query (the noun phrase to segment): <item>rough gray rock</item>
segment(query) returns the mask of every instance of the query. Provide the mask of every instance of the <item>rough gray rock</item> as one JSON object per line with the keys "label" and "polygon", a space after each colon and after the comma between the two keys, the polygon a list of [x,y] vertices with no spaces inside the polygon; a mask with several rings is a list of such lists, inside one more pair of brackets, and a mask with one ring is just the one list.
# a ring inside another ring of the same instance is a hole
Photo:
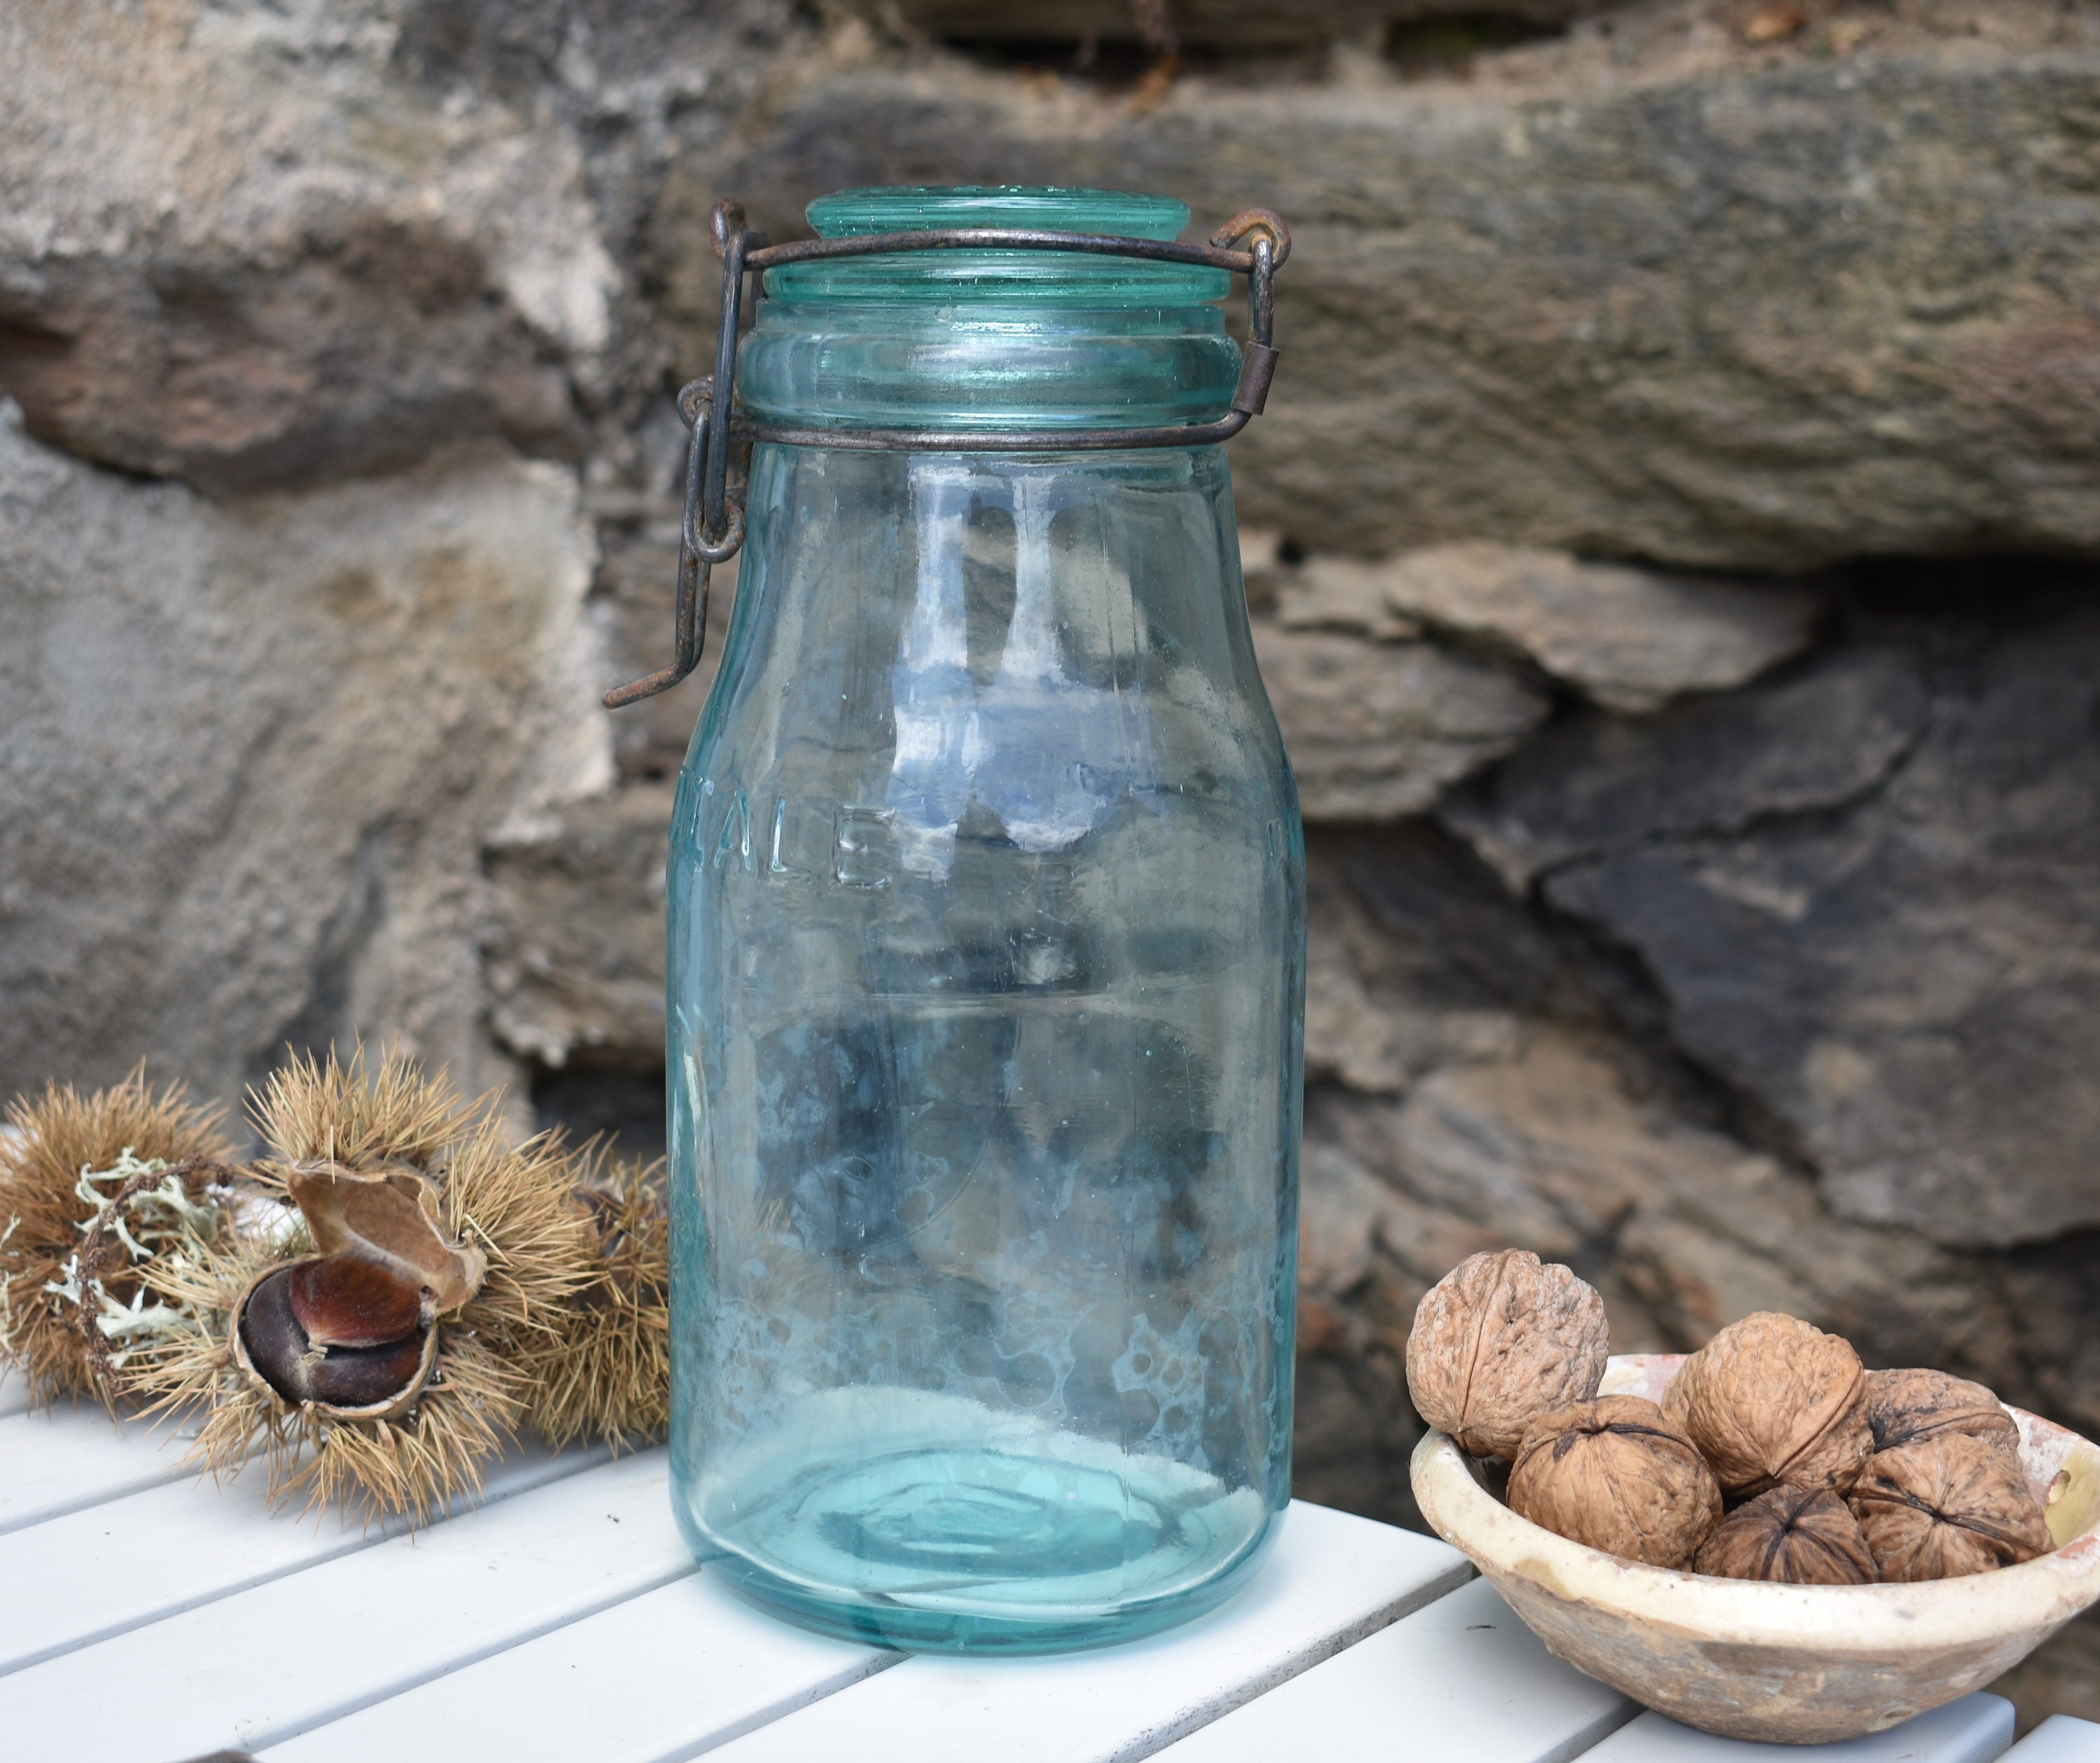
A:
{"label": "rough gray rock", "polygon": [[1255,648],[1296,778],[1304,813],[1310,820],[1387,819],[1419,811],[1432,804],[1447,786],[1514,747],[1547,714],[1547,699],[1507,668],[1422,641],[1377,641],[1343,633],[1286,630],[1264,623],[1255,625]]}
{"label": "rough gray rock", "polygon": [[[1382,1203],[1330,1207],[1356,1228],[1410,1292],[1424,1289],[1458,1259],[1477,1249],[1515,1244],[1572,1265],[1604,1289],[1613,1317],[1615,1351],[1667,1350],[1704,1339],[1724,1322],[1767,1307],[1843,1325],[1872,1357],[1931,1341],[1943,1360],[1956,1341],[1986,1360],[2000,1382],[2016,1376],[2016,1340],[2001,1304],[1979,1299],[1968,1269],[1915,1235],[1833,1220],[1809,1182],[1723,1135],[1685,1119],[1663,1095],[1639,1093],[1606,1039],[1540,1023],[1507,1057],[1441,1070],[1398,1104],[1322,1096],[1311,1131],[1321,1158],[1355,1165],[1357,1175],[1325,1169],[1323,1188],[1342,1197],[1370,1179]],[[1350,1238],[1335,1227],[1323,1250],[1328,1263],[1346,1266]],[[1965,1303],[1970,1320],[1950,1329],[1952,1316]]]}
{"label": "rough gray rock", "polygon": [[1493,805],[1451,813],[1505,868],[1523,875],[1553,862],[1545,895],[1637,952],[1668,1001],[1670,1033],[1688,1053],[1758,1103],[1821,1171],[1831,1205],[1850,1218],[1909,1224],[1951,1245],[2013,1245],[2100,1223],[2092,1147],[2100,1141],[2100,1095],[2090,1058],[2100,1025],[2100,615],[2070,609],[2023,623],[1941,656],[1890,646],[1841,650],[1798,680],[1630,725],[1579,725],[1520,762],[1485,795]]}
{"label": "rough gray rock", "polygon": [[0,64],[13,69],[0,126],[0,384],[24,406],[32,431],[88,457],[232,493],[395,467],[461,439],[501,435],[527,452],[576,457],[585,441],[573,394],[607,344],[618,275],[597,233],[576,139],[492,105],[446,108],[386,73],[395,27],[377,8],[204,8],[168,0],[138,11],[31,0],[0,17]]}
{"label": "rough gray rock", "polygon": [[1490,876],[1455,844],[1417,822],[1373,835],[1314,831],[1308,844],[1308,967],[1305,1058],[1308,1084],[1335,1081],[1365,1094],[1401,1095],[1422,1078],[1449,1064],[1504,1056],[1514,1051],[1528,1011],[1555,992],[1560,959],[1520,910],[1499,900]]}
{"label": "rough gray rock", "polygon": [[1665,835],[1721,838],[1745,831],[1761,818],[1839,809],[1881,784],[1918,740],[1930,716],[1930,700],[1917,656],[1893,647],[1868,644],[1830,650],[1783,678],[1743,692],[1681,704],[1647,720],[1590,713],[1566,719],[1492,775],[1453,795],[1437,811],[1443,823],[1462,833],[1514,888],[1523,890],[1541,873]]}
{"label": "rough gray rock", "polygon": [[[931,35],[982,42],[1145,42],[1158,49],[1178,46],[1249,49],[1290,46],[1337,37],[1365,38],[1392,24],[1454,20],[1478,26],[1483,10],[1472,0],[1158,0],[1150,19],[1140,0],[1033,0],[1025,7],[986,0],[859,0],[861,14],[885,28],[904,27]],[[1611,0],[1503,0],[1490,15],[1495,20],[1551,25],[1605,8]]]}
{"label": "rough gray rock", "polygon": [[476,937],[484,901],[478,863],[484,840],[611,778],[594,648],[582,613],[591,553],[569,473],[489,452],[440,458],[413,478],[381,479],[218,508],[179,484],[142,485],[52,452],[25,435],[14,408],[0,403],[0,1092],[60,1081],[108,1082],[148,1056],[157,1076],[188,1078],[204,1095],[234,1099],[291,1044],[320,1047],[357,1033],[400,1040],[474,1087],[508,1075],[484,1037]]}
{"label": "rough gray rock", "polygon": [[1820,606],[1815,595],[1779,586],[1693,577],[1582,561],[1561,553],[1471,541],[1423,549],[1378,562],[1314,556],[1279,583],[1278,622],[1289,628],[1351,628],[1383,638],[1416,634],[1423,626],[1514,652],[1607,707],[1631,712],[1651,712],[1678,695],[1739,685],[1807,646]]}
{"label": "rough gray rock", "polygon": [[[810,197],[845,185],[951,180],[1099,183],[1176,193],[1206,228],[1252,201],[1277,207],[1294,225],[1297,251],[1277,281],[1281,372],[1266,415],[1235,447],[1242,514],[1324,548],[1370,552],[1473,537],[1715,568],[1797,571],[1858,555],[2022,549],[2099,553],[2100,328],[2079,294],[2100,260],[2100,156],[2086,119],[2100,97],[2100,60],[2089,32],[2047,57],[1888,25],[1846,54],[1825,43],[1748,56],[1705,6],[1634,7],[1558,42],[1479,60],[1471,81],[1306,85],[1189,77],[1155,104],[986,70],[931,51],[903,62],[838,47],[779,71],[736,167],[699,167],[692,177],[730,178],[761,226],[792,232]],[[704,245],[661,243],[700,275]],[[699,192],[686,188],[668,212],[699,213]]]}
{"label": "rough gray rock", "polygon": [[660,1071],[664,1056],[664,891],[673,790],[667,783],[633,784],[604,798],[577,804],[489,848],[486,866],[494,893],[488,965],[491,1025],[505,1047],[547,1068],[560,1069],[577,1056],[599,1068]]}

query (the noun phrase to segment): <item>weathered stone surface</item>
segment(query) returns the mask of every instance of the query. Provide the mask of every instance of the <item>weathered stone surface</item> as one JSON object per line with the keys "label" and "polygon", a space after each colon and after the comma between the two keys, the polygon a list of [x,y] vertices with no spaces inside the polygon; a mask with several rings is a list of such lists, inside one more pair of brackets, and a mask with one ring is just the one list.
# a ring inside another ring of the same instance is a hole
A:
{"label": "weathered stone surface", "polygon": [[0,64],[10,71],[0,121],[0,386],[24,405],[32,432],[89,457],[233,494],[391,468],[461,439],[500,435],[528,452],[576,458],[586,443],[576,398],[599,381],[620,280],[595,225],[578,138],[495,103],[451,103],[390,71],[411,7],[206,7],[180,0],[121,7],[104,0],[29,0],[0,14]]}
{"label": "weathered stone surface", "polygon": [[1477,541],[1422,549],[1377,562],[1330,556],[1314,556],[1279,583],[1278,622],[1288,628],[1345,628],[1383,637],[1412,635],[1426,627],[1515,652],[1608,707],[1630,712],[1649,712],[1680,694],[1739,685],[1808,646],[1820,605],[1814,595],[1777,586],[1688,576],[1581,561],[1564,553]]}
{"label": "weathered stone surface", "polygon": [[494,892],[488,966],[492,1027],[506,1048],[545,1066],[560,1069],[578,1055],[596,1066],[660,1071],[664,1059],[664,886],[673,787],[662,782],[636,785],[572,807],[489,848],[486,866]]}
{"label": "weathered stone surface", "polygon": [[[1843,1329],[1877,1362],[1929,1340],[1943,1360],[1987,1365],[2001,1387],[2017,1387],[2019,1336],[2003,1303],[1979,1293],[1970,1270],[1913,1234],[1833,1220],[1808,1180],[1679,1113],[1662,1095],[1637,1093],[1638,1076],[1611,1058],[1612,1042],[1538,1024],[1510,1057],[1440,1071],[1398,1104],[1324,1092],[1309,1118],[1308,1167],[1319,1146],[1326,1190],[1348,1196],[1365,1179],[1390,1197],[1335,1210],[1353,1221],[1403,1302],[1476,1248],[1515,1245],[1572,1265],[1606,1294],[1617,1351],[1669,1350],[1702,1341],[1723,1323],[1759,1308],[1778,1308]],[[1330,1226],[1326,1262],[1347,1266],[1343,1232]],[[1344,1178],[1332,1166],[1338,1157],[1357,1172]]]}
{"label": "weathered stone surface", "polygon": [[1546,715],[1547,699],[1507,668],[1423,642],[1381,642],[1341,633],[1288,630],[1258,624],[1254,644],[1283,735],[1307,818],[1316,820],[1383,819],[1417,812],[1430,805],[1448,785],[1515,747]]}
{"label": "weathered stone surface", "polygon": [[[1339,37],[1361,38],[1389,25],[1433,20],[1477,20],[1484,11],[1472,0],[1158,0],[1152,12],[1130,0],[1033,0],[1025,7],[987,0],[862,0],[862,15],[890,29],[902,25],[930,35],[983,42],[1136,42],[1161,47],[1180,46],[1246,49],[1291,46]],[[1602,10],[1610,0],[1503,0],[1492,17],[1548,25]]]}
{"label": "weathered stone surface", "polygon": [[1908,1224],[1952,1245],[2010,1245],[2100,1223],[2092,1147],[2100,1140],[2100,1094],[2089,1057],[2100,1031],[2100,616],[2078,608],[2041,610],[1944,658],[1895,643],[1842,649],[1795,681],[1631,725],[1576,724],[1511,768],[1478,806],[1451,813],[1505,868],[1522,875],[1551,866],[1546,896],[1637,951],[1667,998],[1670,1034],[1686,1051],[1767,1111],[1821,1171],[1829,1201],[1845,1216]]}
{"label": "weathered stone surface", "polygon": [[1520,912],[1467,897],[1489,879],[1434,831],[1405,828],[1379,840],[1315,835],[1308,844],[1306,1069],[1308,1084],[1335,1080],[1366,1094],[1401,1094],[1421,1077],[1449,1062],[1504,1055],[1513,1050],[1523,1020],[1522,1006],[1545,991],[1553,956]]}
{"label": "weathered stone surface", "polygon": [[0,1016],[0,1090],[117,1078],[143,1055],[211,1095],[236,1097],[284,1051],[357,1033],[399,1038],[474,1085],[505,1074],[483,1037],[476,934],[483,901],[477,868],[483,840],[611,778],[603,720],[593,704],[598,666],[581,611],[590,558],[571,478],[556,468],[479,453],[437,462],[425,474],[217,509],[180,485],[141,486],[45,450],[0,408],[0,989],[17,1004]]}
{"label": "weathered stone surface", "polygon": [[1760,819],[1840,809],[1881,784],[1919,740],[1930,716],[1930,700],[1917,656],[1890,646],[1866,643],[1829,652],[1786,677],[1744,692],[1677,706],[1652,718],[1637,720],[1596,714],[1568,718],[1492,776],[1456,794],[1438,810],[1516,888],[1573,861],[1665,835],[1722,838],[1743,832]]}
{"label": "weathered stone surface", "polygon": [[[2083,293],[2100,264],[2100,154],[2086,120],[2100,93],[2093,20],[2037,24],[2074,33],[2046,58],[1894,17],[1846,54],[1829,42],[1752,56],[1690,3],[1629,8],[1556,42],[1479,60],[1471,80],[1311,86],[1191,77],[1154,104],[924,53],[915,61],[833,54],[780,69],[738,165],[695,174],[734,181],[761,225],[792,231],[811,196],[843,185],[930,181],[1094,183],[1178,194],[1206,227],[1253,200],[1286,214],[1299,242],[1277,287],[1281,369],[1268,413],[1235,447],[1242,513],[1321,548],[1366,551],[1476,537],[1699,566],[1797,570],[1861,554],[2023,549],[2099,551],[2100,328]],[[683,217],[701,205],[673,171],[665,199]]]}

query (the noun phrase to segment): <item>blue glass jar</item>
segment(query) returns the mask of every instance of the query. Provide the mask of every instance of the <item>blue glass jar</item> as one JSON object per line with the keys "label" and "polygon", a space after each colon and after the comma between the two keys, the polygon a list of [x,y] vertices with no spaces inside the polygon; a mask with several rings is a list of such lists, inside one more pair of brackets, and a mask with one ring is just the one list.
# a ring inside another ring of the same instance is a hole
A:
{"label": "blue glass jar", "polygon": [[[761,443],[752,455],[739,595],[723,662],[680,780],[668,877],[674,1509],[694,1552],[761,1601],[814,1628],[903,1647],[1043,1651],[1127,1638],[1207,1608],[1257,1560],[1288,1498],[1304,954],[1302,840],[1294,789],[1250,645],[1227,461],[1218,445],[1065,453],[901,452]],[[744,412],[785,426],[1013,431],[1207,421],[1224,414],[1240,364],[1219,307],[1228,278],[1200,266],[981,250],[858,258],[773,269],[737,369]],[[810,207],[820,236],[946,226],[1030,226],[1171,240],[1188,219],[1180,204],[1101,192],[849,192]]]}

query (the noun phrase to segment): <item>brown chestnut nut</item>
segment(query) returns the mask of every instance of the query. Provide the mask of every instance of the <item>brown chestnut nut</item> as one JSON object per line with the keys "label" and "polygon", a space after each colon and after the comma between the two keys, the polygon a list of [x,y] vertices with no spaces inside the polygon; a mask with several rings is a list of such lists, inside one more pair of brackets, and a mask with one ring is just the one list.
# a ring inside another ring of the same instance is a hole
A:
{"label": "brown chestnut nut", "polygon": [[1984,1439],[1949,1435],[1877,1452],[1867,1463],[1851,1493],[1851,1506],[1884,1581],[1917,1581],[1960,1576],[2023,1562],[2049,1551],[2053,1545],[2043,1509],[2001,1448]]}
{"label": "brown chestnut nut", "polygon": [[1651,1401],[1632,1396],[1607,1396],[1542,1416],[1524,1437],[1511,1473],[1507,1502],[1519,1515],[1578,1543],[1625,1558],[1672,1569],[1686,1566],[1723,1516],[1720,1491],[1711,1472],[1692,1444]]}
{"label": "brown chestnut nut", "polygon": [[1662,1395],[1662,1410],[1698,1445],[1730,1498],[1752,1497],[1780,1485],[1849,1490],[1873,1445],[1862,1404],[1865,1373],[1851,1344],[1795,1318],[1775,1312],[1758,1312],[1723,1329],[1681,1366]]}
{"label": "brown chestnut nut", "polygon": [[388,1268],[353,1254],[327,1254],[304,1260],[288,1270],[289,1306],[311,1346],[371,1348],[410,1338],[428,1320],[423,1289]]}
{"label": "brown chestnut nut", "polygon": [[1877,1567],[1851,1508],[1833,1491],[1783,1487],[1769,1491],[1728,1514],[1701,1547],[1692,1562],[1693,1571],[1709,1576],[1799,1584],[1870,1584],[1878,1579]]}
{"label": "brown chestnut nut", "polygon": [[1564,1266],[1543,1263],[1530,1251],[1511,1250],[1471,1256],[1424,1296],[1418,1309],[1406,1350],[1406,1379],[1418,1413],[1475,1457],[1512,1457],[1536,1418],[1595,1396],[1610,1351],[1603,1300],[1595,1290]]}
{"label": "brown chestnut nut", "polygon": [[413,1399],[429,1375],[435,1339],[433,1326],[418,1322],[399,1340],[363,1347],[320,1346],[311,1342],[293,1306],[295,1278],[308,1261],[273,1270],[248,1290],[239,1307],[236,1328],[240,1359],[281,1400],[292,1406],[311,1403],[339,1410],[367,1411],[388,1406],[397,1411]]}
{"label": "brown chestnut nut", "polygon": [[1976,1437],[2001,1448],[2017,1465],[2020,1439],[2017,1425],[1992,1392],[1986,1387],[1934,1369],[1910,1369],[1869,1372],[1865,1377],[1864,1410],[1877,1452],[1949,1435]]}

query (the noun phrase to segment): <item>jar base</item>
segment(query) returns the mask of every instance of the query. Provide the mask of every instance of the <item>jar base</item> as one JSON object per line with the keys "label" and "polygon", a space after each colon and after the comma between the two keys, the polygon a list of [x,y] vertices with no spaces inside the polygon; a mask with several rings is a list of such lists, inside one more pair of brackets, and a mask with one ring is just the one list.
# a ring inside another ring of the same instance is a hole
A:
{"label": "jar base", "polygon": [[1132,1608],[1061,1620],[1023,1620],[830,1598],[779,1578],[739,1556],[710,1556],[705,1566],[747,1602],[796,1627],[830,1637],[908,1652],[1021,1656],[1051,1655],[1109,1646],[1144,1637],[1205,1615],[1238,1591],[1267,1551],[1276,1527],[1273,1522],[1241,1557],[1216,1577],[1173,1598]]}
{"label": "jar base", "polygon": [[861,1391],[851,1404],[863,1423],[880,1409],[890,1426],[838,1428],[845,1404],[824,1404],[792,1432],[710,1466],[678,1518],[695,1554],[746,1596],[802,1626],[840,1637],[915,1651],[1050,1652],[1113,1644],[1188,1620],[1229,1596],[1264,1553],[1277,1517],[1259,1494],[1167,1458],[1127,1454],[1101,1442],[1043,1430],[1029,1435],[977,1405],[924,1396],[888,1404]]}

